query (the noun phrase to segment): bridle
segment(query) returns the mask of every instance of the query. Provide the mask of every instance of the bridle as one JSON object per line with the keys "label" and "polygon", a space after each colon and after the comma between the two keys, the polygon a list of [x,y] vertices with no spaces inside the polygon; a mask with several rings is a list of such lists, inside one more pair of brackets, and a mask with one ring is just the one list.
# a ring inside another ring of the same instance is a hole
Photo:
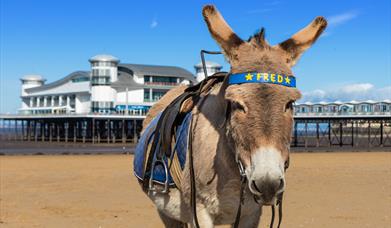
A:
{"label": "bridle", "polygon": [[[296,82],[295,77],[291,76],[277,75],[273,74],[251,73],[241,73],[237,74],[227,74],[228,80],[228,84],[255,83],[265,83],[278,84],[283,85],[289,87],[296,87]],[[190,201],[193,217],[195,227],[199,228],[199,226],[196,209],[196,191],[193,158],[192,142],[192,138],[193,120],[191,120],[189,135],[189,159],[191,192],[191,196]],[[247,178],[243,164],[239,157],[235,156],[236,163],[238,167],[240,178],[241,185],[240,190],[239,203],[234,224],[235,228],[239,227],[240,220],[241,214],[241,208],[244,201],[244,192],[247,182]],[[282,209],[283,193],[281,193],[277,196],[278,216],[278,223],[277,227],[280,228],[282,220]],[[206,67],[204,54],[222,54],[222,52],[211,51],[201,50],[201,57],[202,65],[205,77],[208,78]],[[269,228],[273,228],[274,224],[275,216],[275,205],[271,205],[272,213],[271,220]],[[201,82],[201,85],[200,87],[201,89],[205,80]],[[258,203],[257,199],[254,197],[255,202]],[[269,79],[269,76],[274,77]]]}

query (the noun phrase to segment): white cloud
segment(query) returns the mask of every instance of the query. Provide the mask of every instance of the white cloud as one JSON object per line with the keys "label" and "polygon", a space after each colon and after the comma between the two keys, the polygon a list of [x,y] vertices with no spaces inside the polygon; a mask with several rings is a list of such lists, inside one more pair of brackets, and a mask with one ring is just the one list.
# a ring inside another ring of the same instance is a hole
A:
{"label": "white cloud", "polygon": [[312,91],[307,92],[303,92],[303,97],[299,102],[308,102],[306,101],[314,102],[327,101],[325,102],[338,101],[349,101],[354,100],[358,101],[371,100],[380,100],[391,99],[391,86],[380,88],[376,88],[373,84],[369,83],[359,83],[357,84],[351,84],[343,86],[342,87],[329,90],[323,90],[319,89]]}
{"label": "white cloud", "polygon": [[156,19],[153,19],[150,25],[150,28],[153,29],[157,27],[158,25],[158,23]]}
{"label": "white cloud", "polygon": [[349,11],[347,12],[335,15],[328,17],[328,22],[329,26],[337,26],[347,22],[357,17],[359,13],[357,12],[359,11]]}

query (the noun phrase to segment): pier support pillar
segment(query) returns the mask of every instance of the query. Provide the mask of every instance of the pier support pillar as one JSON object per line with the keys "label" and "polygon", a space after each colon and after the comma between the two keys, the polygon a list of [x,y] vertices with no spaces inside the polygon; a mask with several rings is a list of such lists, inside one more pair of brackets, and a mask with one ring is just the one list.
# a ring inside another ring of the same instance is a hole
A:
{"label": "pier support pillar", "polygon": [[383,120],[381,120],[380,123],[380,147],[383,147]]}
{"label": "pier support pillar", "polygon": [[80,122],[82,131],[81,134],[82,132],[82,142],[85,143],[86,141],[87,128],[86,130],[87,125],[85,120],[84,120]]}
{"label": "pier support pillar", "polygon": [[352,147],[354,147],[354,121],[352,121],[351,126],[351,138],[352,142],[351,143]]}
{"label": "pier support pillar", "polygon": [[331,124],[331,120],[329,120],[328,123],[328,136],[329,146],[330,148],[332,143],[331,140],[331,128],[332,128]]}
{"label": "pier support pillar", "polygon": [[30,141],[31,139],[31,122],[29,119],[27,122],[27,130],[26,128],[27,132],[27,140]]}
{"label": "pier support pillar", "polygon": [[307,140],[308,134],[308,122],[309,121],[305,120],[305,135],[304,140],[305,148],[307,149],[308,144]]}
{"label": "pier support pillar", "polygon": [[368,120],[368,148],[372,147],[371,146],[371,122],[372,121]]}
{"label": "pier support pillar", "polygon": [[137,120],[133,120],[133,143],[137,143]]}
{"label": "pier support pillar", "polygon": [[45,123],[42,119],[40,123],[41,131],[41,141],[44,142],[45,140]]}
{"label": "pier support pillar", "polygon": [[110,125],[111,123],[109,119],[107,121],[107,128],[106,126],[107,132],[107,143],[110,143],[110,133],[111,129]]}
{"label": "pier support pillar", "polygon": [[69,121],[68,121],[64,123],[65,133],[65,142],[67,143],[68,142],[69,128]]}
{"label": "pier support pillar", "polygon": [[57,121],[56,126],[57,135],[56,133],[57,138],[57,142],[60,142],[60,126],[58,125],[60,125]]}
{"label": "pier support pillar", "polygon": [[36,143],[38,139],[37,128],[37,122],[38,121],[34,120],[33,125],[34,136],[34,140]]}
{"label": "pier support pillar", "polygon": [[121,134],[122,138],[122,143],[125,143],[126,142],[125,127],[125,121],[126,120],[122,119],[122,125],[121,123],[122,131],[122,136]]}
{"label": "pier support pillar", "polygon": [[91,125],[92,129],[92,135],[91,133],[92,140],[92,144],[96,143],[95,142],[95,120],[92,118],[91,122],[92,126]]}
{"label": "pier support pillar", "polygon": [[53,124],[51,121],[49,124],[49,142],[52,142],[53,132],[52,133],[53,129]]}
{"label": "pier support pillar", "polygon": [[316,147],[319,147],[320,145],[319,129],[319,122],[317,122],[316,125]]}
{"label": "pier support pillar", "polygon": [[21,141],[24,141],[25,133],[25,127],[23,126],[25,126],[24,122],[26,121],[22,120],[21,123]]}
{"label": "pier support pillar", "polygon": [[77,139],[77,121],[73,121],[73,142],[76,143]]}
{"label": "pier support pillar", "polygon": [[339,144],[341,148],[343,145],[343,125],[341,121],[339,124],[339,133],[340,133],[339,137],[340,135],[339,140]]}

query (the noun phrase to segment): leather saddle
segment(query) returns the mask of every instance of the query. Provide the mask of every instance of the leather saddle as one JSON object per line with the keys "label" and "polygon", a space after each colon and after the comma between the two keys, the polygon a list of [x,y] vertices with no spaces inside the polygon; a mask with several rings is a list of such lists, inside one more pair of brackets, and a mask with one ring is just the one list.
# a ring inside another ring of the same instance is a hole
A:
{"label": "leather saddle", "polygon": [[141,181],[144,192],[157,191],[155,184],[163,185],[162,193],[168,192],[168,187],[178,187],[181,179],[181,172],[185,165],[189,137],[188,136],[192,116],[191,112],[195,105],[201,97],[208,93],[213,86],[218,83],[223,81],[227,74],[226,72],[220,72],[208,77],[201,82],[193,86],[188,87],[185,91],[170,103],[160,114],[156,116],[146,128],[143,133],[136,148],[134,160],[134,175]]}

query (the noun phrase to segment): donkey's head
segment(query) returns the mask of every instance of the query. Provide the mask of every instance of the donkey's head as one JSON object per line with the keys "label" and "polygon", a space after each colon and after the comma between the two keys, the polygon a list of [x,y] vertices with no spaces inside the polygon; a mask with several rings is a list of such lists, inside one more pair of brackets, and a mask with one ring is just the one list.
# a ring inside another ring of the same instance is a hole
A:
{"label": "donkey's head", "polygon": [[[293,119],[293,102],[301,97],[300,93],[297,89],[275,84],[257,83],[243,83],[222,86],[224,100],[227,104],[226,125],[226,133],[232,144],[233,151],[239,160],[243,163],[251,192],[264,204],[274,204],[278,195],[284,191],[285,183],[284,173],[289,164],[289,151]],[[203,8],[203,15],[213,38],[218,42],[231,66],[230,74],[253,72],[260,73],[251,75],[248,77],[264,77],[266,72],[275,81],[291,80],[285,76],[292,75],[291,67],[295,65],[301,54],[313,44],[326,27],[327,23],[323,17],[318,17],[306,27],[287,40],[275,46],[271,46],[265,41],[263,29],[245,41],[238,37],[229,26],[214,6],[208,5]]]}

